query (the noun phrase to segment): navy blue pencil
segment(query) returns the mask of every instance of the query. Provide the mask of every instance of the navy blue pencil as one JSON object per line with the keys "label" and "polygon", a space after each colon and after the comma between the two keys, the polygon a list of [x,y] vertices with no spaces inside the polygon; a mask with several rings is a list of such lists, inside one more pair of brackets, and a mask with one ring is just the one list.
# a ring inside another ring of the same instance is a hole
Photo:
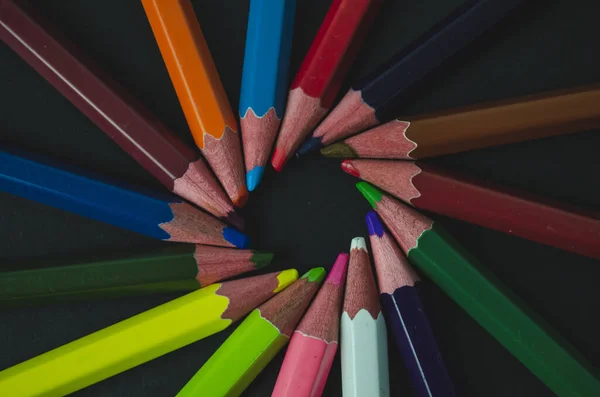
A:
{"label": "navy blue pencil", "polygon": [[488,30],[516,8],[527,0],[469,0],[446,17],[409,46],[401,50],[354,85],[327,117],[315,130],[312,136],[297,153],[302,154],[332,143],[385,121],[398,117],[397,113],[407,91],[427,75]]}
{"label": "navy blue pencil", "polygon": [[173,196],[145,192],[118,184],[102,178],[94,177],[30,156],[17,155],[0,149],[0,190],[45,204],[163,240],[230,247],[246,248],[250,242],[245,235],[207,214]]}
{"label": "navy blue pencil", "polygon": [[397,244],[385,231],[376,213],[371,210],[366,218],[379,286],[381,302],[385,319],[400,350],[404,363],[407,368],[417,396],[422,397],[455,396],[453,385],[443,362],[427,317],[424,311],[419,295],[419,287],[420,279],[401,252]]}

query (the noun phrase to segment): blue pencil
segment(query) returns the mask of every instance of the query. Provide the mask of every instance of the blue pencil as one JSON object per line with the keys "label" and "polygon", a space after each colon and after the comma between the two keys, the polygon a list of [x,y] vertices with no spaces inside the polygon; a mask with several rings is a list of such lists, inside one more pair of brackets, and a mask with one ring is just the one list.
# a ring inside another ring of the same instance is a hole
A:
{"label": "blue pencil", "polygon": [[247,248],[249,241],[246,236],[209,215],[186,203],[172,196],[145,192],[91,176],[27,155],[22,155],[0,150],[0,190],[45,204],[163,240],[232,247]]}
{"label": "blue pencil", "polygon": [[455,396],[454,388],[441,357],[438,347],[419,296],[419,289],[420,279],[401,252],[397,244],[385,231],[376,213],[371,210],[366,218],[380,291],[380,298],[386,322],[391,329],[394,338],[399,348],[414,387],[415,395],[419,397],[451,397]]}
{"label": "blue pencil", "polygon": [[239,110],[246,168],[247,172],[246,181],[249,190],[253,191],[261,181],[265,166],[278,130],[284,110],[291,48],[296,0],[251,0],[247,31]]}

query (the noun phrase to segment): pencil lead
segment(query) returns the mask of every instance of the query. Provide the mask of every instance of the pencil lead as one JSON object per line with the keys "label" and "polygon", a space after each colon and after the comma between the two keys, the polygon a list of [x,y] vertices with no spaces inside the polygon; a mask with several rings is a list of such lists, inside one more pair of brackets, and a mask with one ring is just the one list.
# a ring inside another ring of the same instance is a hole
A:
{"label": "pencil lead", "polygon": [[360,182],[355,185],[367,200],[371,206],[375,209],[377,208],[377,204],[382,198],[382,192],[376,188],[372,185],[366,182]]}
{"label": "pencil lead", "polygon": [[308,153],[318,149],[322,147],[321,138],[313,137],[311,137],[305,141],[301,146],[296,153],[297,156],[302,156]]}
{"label": "pencil lead", "polygon": [[353,165],[351,161],[347,160],[343,160],[341,164],[341,167],[343,171],[355,177],[359,177],[360,179],[360,174],[356,167]]}
{"label": "pencil lead", "polygon": [[245,226],[245,222],[243,218],[238,214],[234,211],[230,211],[227,215],[223,220],[226,223],[231,225],[240,230],[243,230]]}
{"label": "pencil lead", "polygon": [[298,271],[295,269],[287,269],[280,272],[277,277],[278,281],[278,287],[273,292],[278,293],[286,288],[295,282],[298,278]]}
{"label": "pencil lead", "polygon": [[223,235],[224,239],[238,248],[245,249],[249,247],[250,243],[250,239],[244,234],[233,228],[225,227],[223,230]]}
{"label": "pencil lead", "polygon": [[264,167],[262,166],[257,166],[252,169],[248,171],[247,170],[246,179],[247,187],[250,192],[254,191],[260,182],[261,182],[264,171]]}
{"label": "pencil lead", "polygon": [[271,163],[273,167],[277,172],[281,172],[283,168],[287,161],[286,155],[283,151],[276,149],[275,149],[272,156]]}
{"label": "pencil lead", "polygon": [[325,269],[322,267],[316,267],[318,268],[313,268],[311,269],[302,276],[301,279],[303,279],[307,278],[309,282],[316,282],[320,283],[324,278],[326,273]]}
{"label": "pencil lead", "polygon": [[254,251],[253,249],[252,253],[251,262],[254,263],[256,269],[262,268],[271,264],[274,254],[270,252],[262,251]]}
{"label": "pencil lead", "polygon": [[331,145],[322,148],[320,151],[322,155],[327,157],[348,158],[354,158],[358,157],[357,153],[349,145],[339,142],[341,143],[335,143]]}
{"label": "pencil lead", "polygon": [[352,239],[351,244],[351,250],[358,249],[362,249],[366,251],[368,251],[366,245],[365,239],[362,237],[356,237]]}
{"label": "pencil lead", "polygon": [[335,262],[327,278],[326,282],[331,284],[340,285],[344,283],[349,258],[348,254],[344,253],[340,253],[337,257]]}
{"label": "pencil lead", "polygon": [[239,189],[238,193],[236,198],[232,200],[235,207],[240,208],[244,207],[247,202],[249,196],[247,188],[244,186]]}
{"label": "pencil lead", "polygon": [[366,220],[368,231],[370,236],[377,235],[378,237],[382,237],[384,233],[384,229],[378,216],[375,211],[370,211],[366,216]]}

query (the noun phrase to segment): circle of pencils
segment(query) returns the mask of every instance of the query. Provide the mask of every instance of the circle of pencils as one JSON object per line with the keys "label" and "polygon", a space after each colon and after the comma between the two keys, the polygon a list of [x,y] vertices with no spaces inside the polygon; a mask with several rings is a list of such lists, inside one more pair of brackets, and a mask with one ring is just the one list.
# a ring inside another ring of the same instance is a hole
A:
{"label": "circle of pencils", "polygon": [[[433,328],[421,299],[422,286],[431,281],[557,396],[599,397],[600,379],[593,367],[555,330],[434,221],[416,210],[424,210],[600,260],[600,216],[509,187],[496,185],[427,163],[429,158],[600,128],[600,87],[598,83],[399,119],[400,110],[419,83],[517,10],[527,0],[469,0],[354,84],[334,108],[334,103],[349,70],[384,0],[333,0],[289,88],[287,84],[298,0],[250,0],[239,101],[240,130],[191,0],[142,0],[139,14],[149,27],[193,138],[199,150],[189,147],[31,8],[14,0],[0,0],[0,39],[105,134],[163,185],[169,193],[150,192],[0,145],[0,190],[5,192],[164,241],[179,242],[161,250],[54,264],[40,259],[28,269],[0,273],[0,308],[90,299],[107,299],[165,292],[184,292],[180,297],[0,371],[0,397],[64,396],[225,330],[240,319],[240,324],[180,390],[177,396],[235,397],[243,394],[279,352],[287,347],[272,393],[273,397],[322,397],[340,344],[341,387],[344,397],[390,397],[388,334],[397,346],[417,397],[464,395],[446,367]],[[300,278],[295,268],[233,280],[229,279],[270,265],[274,254],[252,249],[237,208],[243,207],[262,180],[267,160],[280,173],[294,153],[299,156],[317,149],[326,157],[343,158],[342,171],[364,180],[355,185],[374,210],[365,215],[375,273],[364,237],[352,238],[349,254],[339,253],[328,275],[323,267],[312,268]]]}

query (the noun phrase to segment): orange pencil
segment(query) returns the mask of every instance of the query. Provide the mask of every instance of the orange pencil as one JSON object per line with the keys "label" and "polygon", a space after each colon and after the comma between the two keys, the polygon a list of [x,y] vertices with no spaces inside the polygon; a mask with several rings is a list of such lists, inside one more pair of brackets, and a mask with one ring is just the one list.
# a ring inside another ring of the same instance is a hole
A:
{"label": "orange pencil", "polygon": [[245,172],[242,159],[241,145],[236,121],[213,60],[190,1],[186,0],[141,0],[145,11],[189,126],[196,143],[199,147],[234,204],[241,208],[246,202],[248,194],[245,182]]}

